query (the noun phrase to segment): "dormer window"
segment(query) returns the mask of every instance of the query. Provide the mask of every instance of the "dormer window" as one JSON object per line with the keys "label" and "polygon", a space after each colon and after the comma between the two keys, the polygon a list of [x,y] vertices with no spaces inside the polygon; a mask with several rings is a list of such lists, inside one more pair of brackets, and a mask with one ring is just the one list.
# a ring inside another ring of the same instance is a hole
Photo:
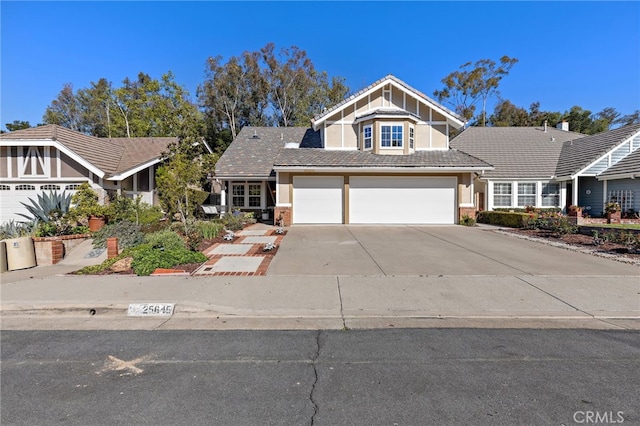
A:
{"label": "dormer window", "polygon": [[393,125],[381,125],[381,148],[403,148],[403,125]]}
{"label": "dormer window", "polygon": [[363,128],[364,138],[364,149],[367,150],[372,149],[372,143],[373,139],[372,130],[372,125],[368,125]]}

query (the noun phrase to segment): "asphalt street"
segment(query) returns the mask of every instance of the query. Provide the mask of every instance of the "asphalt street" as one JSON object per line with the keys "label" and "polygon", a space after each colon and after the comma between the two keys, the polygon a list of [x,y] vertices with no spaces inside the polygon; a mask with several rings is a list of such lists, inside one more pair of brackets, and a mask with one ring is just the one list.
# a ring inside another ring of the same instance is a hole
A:
{"label": "asphalt street", "polygon": [[3,331],[1,336],[1,425],[47,425],[60,423],[75,425],[176,425],[430,425],[557,425],[584,424],[587,418],[605,420],[609,423],[640,424],[637,385],[640,381],[640,333],[627,331],[574,330],[400,329],[394,330],[324,331]]}

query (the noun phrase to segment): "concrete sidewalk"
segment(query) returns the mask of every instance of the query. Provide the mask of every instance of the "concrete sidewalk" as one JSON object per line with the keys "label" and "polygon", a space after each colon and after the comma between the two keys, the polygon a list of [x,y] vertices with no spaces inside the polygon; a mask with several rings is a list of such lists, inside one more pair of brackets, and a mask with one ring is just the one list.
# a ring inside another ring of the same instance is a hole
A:
{"label": "concrete sidewalk", "polygon": [[[542,276],[522,275],[500,276],[292,276],[202,277],[69,276],[57,274],[39,278],[37,268],[28,271],[33,277],[0,283],[2,329],[319,329],[417,327],[467,327],[640,329],[640,276]],[[176,304],[173,317],[127,317],[129,303],[167,302]],[[49,272],[55,272],[57,267],[49,267]]]}

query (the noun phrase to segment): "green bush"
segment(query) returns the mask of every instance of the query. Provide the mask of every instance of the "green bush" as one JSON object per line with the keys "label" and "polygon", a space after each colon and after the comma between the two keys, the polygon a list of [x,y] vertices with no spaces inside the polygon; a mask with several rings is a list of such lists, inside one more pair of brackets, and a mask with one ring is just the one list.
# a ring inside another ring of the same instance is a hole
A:
{"label": "green bush", "polygon": [[151,248],[168,251],[178,249],[186,249],[186,244],[183,238],[175,232],[168,229],[148,234],[144,238],[144,243],[149,245]]}
{"label": "green bush", "polygon": [[219,236],[223,229],[222,223],[211,221],[199,221],[195,223],[195,229],[199,232],[203,239],[209,239],[207,240],[213,239]]}
{"label": "green bush", "polygon": [[575,234],[578,230],[578,226],[571,223],[567,217],[562,216],[562,217],[553,218],[549,220],[550,230],[555,234],[559,236],[569,234]]}
{"label": "green bush", "polygon": [[176,248],[168,250],[160,250],[146,245],[133,252],[132,268],[137,275],[142,276],[150,275],[156,268],[171,268],[177,265],[191,263],[200,263],[206,261],[207,257],[203,253],[190,251],[185,248]]}
{"label": "green bush", "polygon": [[473,226],[476,224],[476,220],[468,215],[464,214],[460,220],[460,225],[467,226]]}
{"label": "green bush", "polygon": [[536,208],[531,206],[523,208],[496,208],[492,211],[501,212],[527,213],[541,213],[548,214],[559,213],[562,209],[558,207],[554,207]]}
{"label": "green bush", "polygon": [[536,218],[537,214],[531,213],[501,212],[497,211],[483,211],[478,213],[476,218],[477,222],[482,223],[515,228],[523,228],[528,220]]}
{"label": "green bush", "polygon": [[144,239],[144,234],[140,231],[140,226],[126,220],[120,222],[107,224],[93,235],[93,244],[95,248],[106,248],[106,239],[115,237],[118,238],[118,246],[121,248],[126,248],[133,247],[142,243]]}
{"label": "green bush", "polygon": [[146,225],[156,223],[162,219],[163,215],[159,207],[150,205],[141,201],[141,196],[137,196],[135,199],[122,195],[116,195],[109,203],[104,211],[110,222],[115,222],[125,220],[142,225]]}
{"label": "green bush", "polygon": [[244,214],[238,212],[234,212],[229,214],[225,214],[221,219],[221,222],[225,230],[235,231],[242,230],[244,226],[245,220]]}

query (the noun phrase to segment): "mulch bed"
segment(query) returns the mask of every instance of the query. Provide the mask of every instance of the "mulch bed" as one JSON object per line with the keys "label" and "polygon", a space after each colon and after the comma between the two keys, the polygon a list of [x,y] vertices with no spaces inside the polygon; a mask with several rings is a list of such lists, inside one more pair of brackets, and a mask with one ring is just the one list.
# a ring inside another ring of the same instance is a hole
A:
{"label": "mulch bed", "polygon": [[548,230],[534,230],[510,229],[507,231],[514,233],[544,239],[561,242],[580,248],[587,248],[595,250],[599,252],[625,256],[633,259],[640,260],[640,251],[632,252],[628,247],[621,244],[604,241],[599,245],[594,245],[594,241],[593,237],[582,234],[569,234],[559,236]]}

